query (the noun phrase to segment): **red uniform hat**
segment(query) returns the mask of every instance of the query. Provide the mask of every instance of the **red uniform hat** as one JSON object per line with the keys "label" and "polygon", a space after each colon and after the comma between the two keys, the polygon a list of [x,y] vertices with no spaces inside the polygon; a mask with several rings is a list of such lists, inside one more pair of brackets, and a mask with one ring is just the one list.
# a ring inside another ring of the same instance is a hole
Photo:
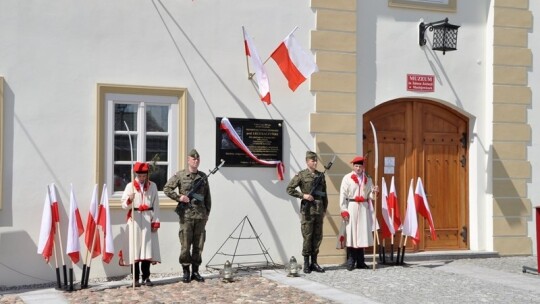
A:
{"label": "red uniform hat", "polygon": [[364,161],[364,157],[360,156],[356,156],[350,163],[355,164],[359,164],[363,165]]}
{"label": "red uniform hat", "polygon": [[136,162],[134,166],[134,172],[137,173],[141,173],[143,174],[148,173],[149,167],[147,163]]}

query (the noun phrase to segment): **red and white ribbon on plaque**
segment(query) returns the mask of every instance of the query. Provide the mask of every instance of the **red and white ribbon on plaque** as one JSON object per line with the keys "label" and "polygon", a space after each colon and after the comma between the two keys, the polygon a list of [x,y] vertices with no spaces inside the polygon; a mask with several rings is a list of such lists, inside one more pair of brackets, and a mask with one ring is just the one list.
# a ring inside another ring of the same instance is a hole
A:
{"label": "red and white ribbon on plaque", "polygon": [[277,169],[278,179],[283,181],[284,175],[284,165],[282,161],[276,160],[261,160],[256,157],[249,149],[244,143],[227,118],[223,117],[220,124],[220,129],[226,132],[230,140],[240,149],[253,160],[260,164],[267,165],[275,165]]}

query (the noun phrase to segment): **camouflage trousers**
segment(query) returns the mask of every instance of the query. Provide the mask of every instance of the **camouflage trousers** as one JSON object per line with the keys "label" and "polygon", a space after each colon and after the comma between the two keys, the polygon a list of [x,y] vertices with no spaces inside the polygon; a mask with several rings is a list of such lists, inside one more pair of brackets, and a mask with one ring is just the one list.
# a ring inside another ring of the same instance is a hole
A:
{"label": "camouflage trousers", "polygon": [[323,222],[324,216],[321,214],[302,214],[301,225],[301,230],[303,238],[303,243],[302,256],[309,256],[318,255],[320,245],[322,241],[323,235]]}
{"label": "camouflage trousers", "polygon": [[208,219],[183,219],[180,223],[179,238],[181,246],[181,250],[179,259],[179,263],[185,266],[192,264],[198,266],[202,263],[202,253],[206,236],[205,226]]}

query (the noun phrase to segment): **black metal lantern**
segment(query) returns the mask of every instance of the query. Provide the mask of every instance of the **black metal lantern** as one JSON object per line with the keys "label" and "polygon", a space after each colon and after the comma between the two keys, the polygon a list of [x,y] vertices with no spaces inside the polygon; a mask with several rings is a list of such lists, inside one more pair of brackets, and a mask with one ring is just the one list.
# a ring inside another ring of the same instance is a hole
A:
{"label": "black metal lantern", "polygon": [[444,56],[446,51],[452,51],[457,50],[457,41],[458,29],[460,26],[448,23],[448,17],[443,20],[426,24],[422,21],[419,26],[419,45],[423,47],[426,43],[425,34],[426,28],[433,32],[433,37],[432,50],[442,51]]}

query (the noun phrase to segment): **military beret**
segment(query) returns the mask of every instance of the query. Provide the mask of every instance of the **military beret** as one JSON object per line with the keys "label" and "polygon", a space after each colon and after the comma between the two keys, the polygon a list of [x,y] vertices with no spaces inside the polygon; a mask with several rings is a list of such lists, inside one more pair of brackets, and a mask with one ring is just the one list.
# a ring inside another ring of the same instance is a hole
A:
{"label": "military beret", "polygon": [[307,151],[306,154],[306,160],[309,159],[317,160],[317,155],[316,153],[311,151]]}
{"label": "military beret", "polygon": [[359,164],[363,165],[364,161],[364,157],[360,156],[356,156],[350,163],[355,164]]}
{"label": "military beret", "polygon": [[145,174],[148,173],[149,169],[149,167],[147,163],[136,162],[134,166],[134,172],[137,173]]}
{"label": "military beret", "polygon": [[192,149],[189,153],[188,155],[191,157],[196,158],[200,158],[200,156],[196,149]]}

